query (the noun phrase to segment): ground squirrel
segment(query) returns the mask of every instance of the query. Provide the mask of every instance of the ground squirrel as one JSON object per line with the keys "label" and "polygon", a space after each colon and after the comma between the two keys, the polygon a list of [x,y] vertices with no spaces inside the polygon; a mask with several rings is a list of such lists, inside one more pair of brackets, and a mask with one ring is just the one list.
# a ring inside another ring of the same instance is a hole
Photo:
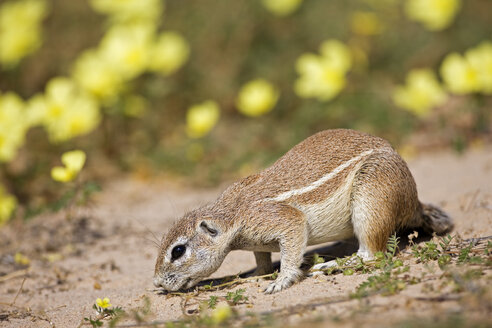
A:
{"label": "ground squirrel", "polygon": [[[357,255],[366,260],[371,259],[376,251],[384,251],[389,236],[398,229],[420,227],[433,232],[444,233],[452,229],[453,225],[449,217],[437,207],[420,203],[414,180],[405,162],[386,140],[356,131],[339,129],[319,132],[294,147],[267,169],[257,174],[246,177],[227,188],[216,201],[185,214],[169,231],[162,241],[155,267],[154,284],[169,291],[192,287],[218,269],[228,253],[233,250],[250,250],[254,252],[257,264],[256,275],[272,273],[271,252],[281,252],[281,266],[277,279],[266,288],[265,293],[273,293],[289,287],[302,277],[301,265],[306,246],[349,238],[355,236],[360,244]],[[316,268],[321,268],[331,265],[323,263]]]}

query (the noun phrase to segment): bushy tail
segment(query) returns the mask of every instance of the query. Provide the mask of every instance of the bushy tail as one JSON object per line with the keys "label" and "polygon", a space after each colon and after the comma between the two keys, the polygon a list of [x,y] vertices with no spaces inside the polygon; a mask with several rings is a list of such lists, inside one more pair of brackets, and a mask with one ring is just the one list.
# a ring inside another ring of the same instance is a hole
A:
{"label": "bushy tail", "polygon": [[451,231],[455,227],[451,219],[446,213],[436,206],[429,204],[422,204],[422,226],[427,232],[431,233],[435,232],[439,235],[442,235]]}

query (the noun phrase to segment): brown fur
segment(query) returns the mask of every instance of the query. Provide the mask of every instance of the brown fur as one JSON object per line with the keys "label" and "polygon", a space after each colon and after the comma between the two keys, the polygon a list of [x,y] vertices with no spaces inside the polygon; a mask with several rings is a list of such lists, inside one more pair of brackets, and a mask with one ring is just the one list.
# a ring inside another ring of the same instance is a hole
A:
{"label": "brown fur", "polygon": [[[281,271],[277,280],[270,285],[266,292],[276,292],[288,287],[301,277],[300,266],[306,246],[320,242],[346,238],[355,235],[360,243],[359,256],[370,258],[375,252],[384,250],[388,238],[394,231],[403,227],[423,226],[443,232],[453,227],[450,219],[440,210],[431,206],[423,207],[418,199],[414,180],[406,164],[386,140],[351,130],[327,130],[314,135],[294,147],[271,166],[260,173],[245,178],[228,187],[216,201],[187,214],[172,227],[162,243],[155,269],[155,284],[170,290],[191,286],[202,278],[216,270],[228,252],[237,249],[254,250],[258,266],[257,273],[271,272],[270,251],[281,251]],[[174,262],[170,260],[172,249],[180,239],[188,249],[183,258]],[[211,259],[200,262],[197,257],[206,255]],[[217,235],[210,233],[216,230]]]}

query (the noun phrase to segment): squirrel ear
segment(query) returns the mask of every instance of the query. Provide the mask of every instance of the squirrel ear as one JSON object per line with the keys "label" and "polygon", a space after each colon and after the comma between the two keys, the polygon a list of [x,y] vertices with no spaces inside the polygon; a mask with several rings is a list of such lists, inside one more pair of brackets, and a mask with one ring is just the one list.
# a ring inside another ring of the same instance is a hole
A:
{"label": "squirrel ear", "polygon": [[201,221],[199,228],[204,232],[208,234],[213,237],[217,236],[218,234],[218,230],[213,223],[214,222],[208,221]]}

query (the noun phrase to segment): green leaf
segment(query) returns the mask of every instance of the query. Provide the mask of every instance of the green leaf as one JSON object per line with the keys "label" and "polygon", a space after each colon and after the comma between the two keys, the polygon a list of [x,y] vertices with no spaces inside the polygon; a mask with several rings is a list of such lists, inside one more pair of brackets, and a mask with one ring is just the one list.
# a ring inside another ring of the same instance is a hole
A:
{"label": "green leaf", "polygon": [[212,309],[216,309],[215,308],[217,304],[218,298],[217,296],[210,296],[210,297],[208,301],[208,307]]}

